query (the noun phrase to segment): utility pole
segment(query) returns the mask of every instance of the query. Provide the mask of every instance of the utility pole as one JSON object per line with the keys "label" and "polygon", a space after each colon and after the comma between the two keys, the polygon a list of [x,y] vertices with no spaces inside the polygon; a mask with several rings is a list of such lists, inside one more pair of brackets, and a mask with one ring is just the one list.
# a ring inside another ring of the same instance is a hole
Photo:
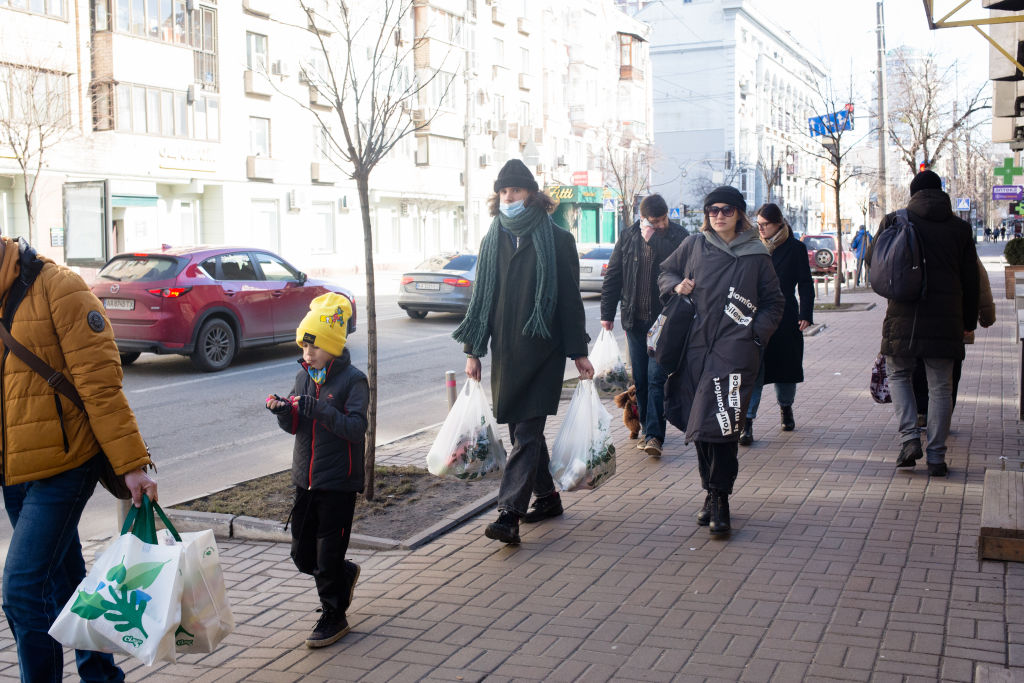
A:
{"label": "utility pole", "polygon": [[877,78],[877,92],[879,125],[878,129],[879,177],[878,203],[882,216],[888,213],[888,197],[889,191],[887,177],[887,154],[888,128],[886,98],[886,64],[884,28],[884,0],[877,0],[876,6],[877,14],[877,47],[878,55]]}

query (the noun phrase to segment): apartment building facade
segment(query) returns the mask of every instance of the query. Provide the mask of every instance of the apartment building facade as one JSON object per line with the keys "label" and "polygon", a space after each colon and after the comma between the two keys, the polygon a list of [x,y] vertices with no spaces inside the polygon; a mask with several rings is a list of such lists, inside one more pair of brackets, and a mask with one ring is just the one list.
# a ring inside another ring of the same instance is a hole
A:
{"label": "apartment building facade", "polygon": [[[93,268],[115,252],[195,244],[238,244],[273,249],[310,274],[336,275],[360,271],[363,261],[363,233],[355,185],[332,161],[329,137],[341,138],[337,113],[309,84],[307,75],[325,66],[320,43],[299,3],[265,0],[0,0],[0,76],[8,79],[0,100],[17,101],[14,73],[39,72],[65,105],[59,116],[67,128],[46,152],[37,184],[31,235],[22,197],[26,183],[15,152],[0,143],[0,232],[27,238],[54,259]],[[370,174],[370,212],[378,263],[412,264],[436,251],[474,248],[490,222],[485,203],[497,171],[507,158],[524,158],[546,188],[599,178],[607,153],[630,154],[650,143],[651,115],[646,26],[615,9],[611,0],[577,0],[542,9],[523,0],[416,0],[395,40],[405,61],[397,66],[400,77],[426,83],[405,113],[420,129],[401,140]],[[311,5],[334,63],[344,51],[331,1],[314,0]],[[575,231],[592,230],[589,208],[563,209],[564,222]],[[599,182],[601,199],[614,198],[614,192]]]}

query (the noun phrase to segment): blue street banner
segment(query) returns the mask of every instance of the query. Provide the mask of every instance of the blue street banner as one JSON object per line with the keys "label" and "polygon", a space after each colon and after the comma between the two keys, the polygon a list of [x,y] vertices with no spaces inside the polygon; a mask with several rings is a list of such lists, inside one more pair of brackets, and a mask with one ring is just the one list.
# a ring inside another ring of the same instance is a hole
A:
{"label": "blue street banner", "polygon": [[1024,199],[1024,186],[1020,185],[994,185],[992,188],[992,199],[996,201],[1004,200],[1009,201],[1019,201]]}
{"label": "blue street banner", "polygon": [[840,131],[854,129],[854,120],[853,118],[854,106],[851,102],[845,106],[842,110],[821,116],[817,117],[812,117],[808,119],[810,134],[813,137],[819,135],[828,135]]}

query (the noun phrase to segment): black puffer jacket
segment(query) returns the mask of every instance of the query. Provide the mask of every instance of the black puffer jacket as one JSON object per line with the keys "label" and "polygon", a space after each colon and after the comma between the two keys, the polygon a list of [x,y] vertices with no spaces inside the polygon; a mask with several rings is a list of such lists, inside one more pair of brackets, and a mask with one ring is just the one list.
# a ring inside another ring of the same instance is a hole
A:
{"label": "black puffer jacket", "polygon": [[614,321],[617,307],[621,304],[621,324],[624,329],[632,329],[635,323],[643,323],[648,321],[636,321],[634,311],[640,286],[649,286],[651,303],[650,322],[661,313],[662,305],[658,292],[657,278],[659,273],[658,265],[674,252],[689,234],[680,224],[670,222],[666,229],[656,231],[648,243],[654,251],[651,282],[638,283],[641,251],[643,241],[639,220],[621,233],[610,258],[603,282],[601,301],[601,321]]}
{"label": "black puffer jacket", "polygon": [[663,301],[672,295],[675,286],[685,278],[694,278],[695,287],[691,297],[698,309],[680,369],[669,377],[665,397],[666,419],[686,434],[686,441],[727,442],[737,440],[760,365],[762,350],[774,333],[783,314],[784,300],[767,249],[758,241],[754,229],[740,233],[727,247],[717,235],[703,233],[689,237],[661,266],[659,286]]}
{"label": "black puffer jacket", "polygon": [[[979,281],[977,253],[969,225],[953,214],[948,194],[936,189],[916,191],[911,197],[907,207],[909,218],[920,234],[926,265],[927,291],[925,299],[913,303],[888,302],[882,333],[881,353],[898,357],[947,358],[964,358],[963,331],[976,329],[978,319]],[[893,214],[888,214],[880,224],[879,233],[895,221]],[[873,250],[869,250],[866,261],[870,267]]]}
{"label": "black puffer jacket", "polygon": [[364,465],[365,433],[367,428],[368,384],[366,376],[351,364],[349,350],[345,349],[328,367],[328,375],[323,385],[318,386],[309,375],[303,361],[290,396],[310,395],[317,399],[310,418],[304,417],[293,407],[291,412],[277,416],[279,424],[285,431],[296,435],[293,452],[292,479],[295,486],[310,490],[325,490],[345,492],[362,492],[364,487]]}

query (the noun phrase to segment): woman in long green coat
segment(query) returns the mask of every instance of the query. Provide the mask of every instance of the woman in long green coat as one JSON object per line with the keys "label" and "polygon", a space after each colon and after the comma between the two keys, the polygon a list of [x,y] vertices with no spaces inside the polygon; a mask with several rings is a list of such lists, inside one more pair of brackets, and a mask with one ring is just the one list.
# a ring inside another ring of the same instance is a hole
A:
{"label": "woman in long green coat", "polygon": [[[492,350],[491,383],[496,421],[508,424],[513,447],[504,472],[498,496],[498,520],[487,527],[486,536],[510,544],[519,544],[519,520],[530,523],[562,514],[562,506],[549,471],[549,454],[543,432],[547,416],[557,413],[566,358],[573,358],[582,379],[593,378],[593,368],[588,359],[586,320],[579,288],[579,264],[573,236],[550,220],[554,202],[540,190],[531,172],[520,160],[512,159],[499,172],[490,204],[493,221],[481,244],[473,294],[464,321],[452,335],[465,344],[467,377],[477,380],[481,378],[481,357]],[[536,497],[532,510],[527,510],[532,492]]]}

